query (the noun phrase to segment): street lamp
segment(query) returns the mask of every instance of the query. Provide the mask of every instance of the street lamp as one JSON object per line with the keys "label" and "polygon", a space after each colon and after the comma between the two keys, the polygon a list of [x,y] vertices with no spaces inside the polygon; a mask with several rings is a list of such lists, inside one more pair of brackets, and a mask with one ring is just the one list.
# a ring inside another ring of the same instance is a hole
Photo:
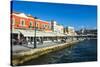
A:
{"label": "street lamp", "polygon": [[34,48],[38,47],[37,46],[36,43],[37,45],[36,40],[36,21],[37,17],[34,17],[35,21],[34,30]]}

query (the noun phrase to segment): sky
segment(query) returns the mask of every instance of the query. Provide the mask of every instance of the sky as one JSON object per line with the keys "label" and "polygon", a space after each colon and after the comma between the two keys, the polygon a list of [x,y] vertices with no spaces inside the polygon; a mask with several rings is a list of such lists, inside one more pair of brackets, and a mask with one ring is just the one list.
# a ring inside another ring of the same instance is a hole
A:
{"label": "sky", "polygon": [[90,29],[97,28],[97,6],[91,5],[84,5],[68,4],[55,3],[51,3],[35,2],[31,1],[33,2],[28,1],[30,2],[26,1],[14,1],[12,2],[11,3],[11,7],[12,11],[17,12],[28,14],[32,15],[33,16],[37,17],[42,20],[47,21],[54,20],[59,24],[63,25],[64,27],[68,26],[72,26],[73,27],[77,30],[81,28],[86,28]]}

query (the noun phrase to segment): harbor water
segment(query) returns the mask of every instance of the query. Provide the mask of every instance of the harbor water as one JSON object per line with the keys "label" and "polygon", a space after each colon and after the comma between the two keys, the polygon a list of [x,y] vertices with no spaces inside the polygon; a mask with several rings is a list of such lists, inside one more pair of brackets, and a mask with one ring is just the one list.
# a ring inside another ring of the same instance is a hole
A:
{"label": "harbor water", "polygon": [[72,44],[74,45],[67,48],[54,52],[38,57],[40,58],[34,59],[29,61],[24,63],[25,64],[20,64],[23,65],[35,65],[48,64],[52,64],[65,63],[80,62],[96,61],[97,61],[97,39],[91,39],[89,40],[85,40],[81,42],[74,44]]}

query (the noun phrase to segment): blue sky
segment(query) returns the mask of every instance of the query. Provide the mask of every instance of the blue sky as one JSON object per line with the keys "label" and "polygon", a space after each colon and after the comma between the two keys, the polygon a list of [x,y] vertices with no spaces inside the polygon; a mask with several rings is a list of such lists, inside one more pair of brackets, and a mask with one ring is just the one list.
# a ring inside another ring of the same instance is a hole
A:
{"label": "blue sky", "polygon": [[48,21],[52,20],[56,20],[58,24],[62,24],[64,27],[68,26],[72,26],[76,28],[74,29],[79,29],[83,27],[88,28],[96,28],[97,24],[97,7],[95,6],[81,5],[65,4],[51,3],[35,2],[19,1],[13,1],[12,6],[12,10],[16,12],[19,12],[27,14],[32,14],[30,15],[35,16],[42,20]]}

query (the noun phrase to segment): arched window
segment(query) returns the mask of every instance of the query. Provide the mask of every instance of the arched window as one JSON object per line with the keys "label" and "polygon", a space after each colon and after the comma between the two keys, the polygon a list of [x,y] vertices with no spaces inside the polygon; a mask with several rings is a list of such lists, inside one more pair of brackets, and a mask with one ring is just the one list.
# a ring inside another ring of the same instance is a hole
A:
{"label": "arched window", "polygon": [[33,26],[33,22],[31,20],[30,25],[31,26]]}
{"label": "arched window", "polygon": [[41,25],[43,26],[43,29],[45,29],[45,24]]}
{"label": "arched window", "polygon": [[38,28],[38,23],[36,23],[36,27]]}
{"label": "arched window", "polygon": [[25,26],[25,20],[23,19],[21,19],[20,24],[21,26]]}
{"label": "arched window", "polygon": [[12,25],[15,25],[15,18],[12,18],[12,22],[11,20]]}

